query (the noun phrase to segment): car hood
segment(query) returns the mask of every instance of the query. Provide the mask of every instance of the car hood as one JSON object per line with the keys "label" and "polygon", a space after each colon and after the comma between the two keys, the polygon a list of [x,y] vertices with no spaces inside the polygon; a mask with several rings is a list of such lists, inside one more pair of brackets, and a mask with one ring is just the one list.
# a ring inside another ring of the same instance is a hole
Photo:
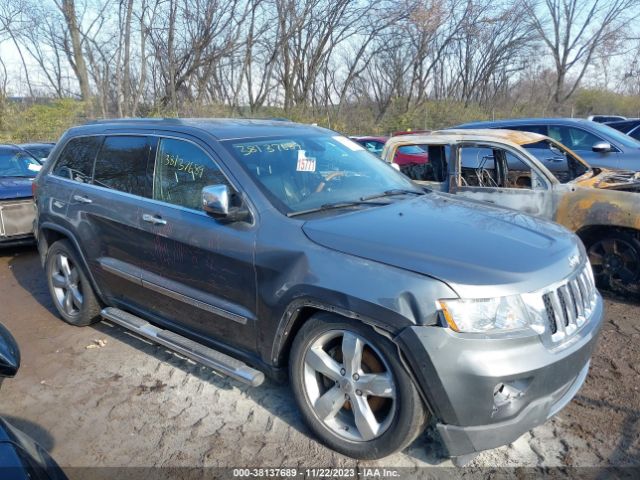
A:
{"label": "car hood", "polygon": [[616,190],[636,192],[640,192],[640,172],[629,171],[625,170],[618,170],[598,169],[592,177],[576,182],[580,186]]}
{"label": "car hood", "polygon": [[32,186],[33,178],[9,177],[0,177],[0,200],[20,198],[27,198],[32,196]]}
{"label": "car hood", "polygon": [[580,247],[576,236],[563,227],[513,210],[489,206],[485,203],[459,199],[451,195],[432,192],[414,199],[395,202],[387,206],[367,208],[345,214],[307,221],[303,226],[304,233],[314,242],[330,249],[437,278],[446,283],[464,298],[479,298],[529,292],[543,288],[566,277],[576,269],[575,260],[584,261],[584,249]]}

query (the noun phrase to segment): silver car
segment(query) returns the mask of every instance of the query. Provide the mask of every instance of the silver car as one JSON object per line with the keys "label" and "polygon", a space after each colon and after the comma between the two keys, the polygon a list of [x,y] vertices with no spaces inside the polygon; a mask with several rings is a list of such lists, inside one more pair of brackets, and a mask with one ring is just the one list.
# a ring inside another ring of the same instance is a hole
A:
{"label": "silver car", "polygon": [[[640,141],[633,138],[615,129],[603,124],[583,119],[557,118],[529,118],[525,119],[515,119],[467,123],[454,128],[473,129],[502,129],[532,132],[547,136],[563,144],[580,155],[590,166],[611,169],[620,169],[640,171]],[[541,159],[549,170],[554,171],[554,158]]]}

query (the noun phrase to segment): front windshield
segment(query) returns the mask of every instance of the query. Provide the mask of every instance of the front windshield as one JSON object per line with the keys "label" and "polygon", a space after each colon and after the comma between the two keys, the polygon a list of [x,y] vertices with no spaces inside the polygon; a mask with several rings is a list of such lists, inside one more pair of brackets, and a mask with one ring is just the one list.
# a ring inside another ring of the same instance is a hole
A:
{"label": "front windshield", "polygon": [[18,150],[8,149],[0,149],[0,177],[35,177],[41,168],[41,164],[35,159],[27,153]]}
{"label": "front windshield", "polygon": [[535,157],[562,183],[566,183],[585,174],[591,168],[584,161],[572,154],[560,144],[547,140],[543,140],[538,142],[522,145],[527,151]]}
{"label": "front windshield", "polygon": [[23,148],[29,152],[29,153],[38,159],[46,159],[51,151],[53,147],[45,146],[28,146],[30,147],[25,147]]}
{"label": "front windshield", "polygon": [[342,136],[320,135],[295,135],[286,137],[234,140],[224,142],[225,147],[243,166],[276,206],[285,213],[301,212],[336,203],[358,202],[364,198],[395,190],[406,190],[421,192],[411,181],[399,173],[388,164],[366,151],[364,147]]}
{"label": "front windshield", "polygon": [[605,135],[609,136],[613,141],[621,144],[629,148],[640,148],[640,141],[637,140],[607,125],[599,123],[595,123],[591,126]]}

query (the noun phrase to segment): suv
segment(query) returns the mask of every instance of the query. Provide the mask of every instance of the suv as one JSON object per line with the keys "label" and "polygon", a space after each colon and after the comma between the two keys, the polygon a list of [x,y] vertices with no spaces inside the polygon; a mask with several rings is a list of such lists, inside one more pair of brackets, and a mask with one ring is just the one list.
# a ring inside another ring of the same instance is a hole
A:
{"label": "suv", "polygon": [[633,138],[607,125],[583,119],[561,118],[531,118],[527,119],[518,119],[476,122],[464,124],[453,128],[470,129],[503,129],[532,132],[550,137],[576,152],[593,167],[598,167],[610,169],[622,169],[640,171],[640,141]]}
{"label": "suv", "polygon": [[260,385],[265,372],[279,379],[288,374],[297,404],[310,429],[331,448],[355,458],[381,458],[409,444],[432,417],[451,456],[462,456],[509,443],[564,408],[584,382],[604,311],[583,246],[574,234],[557,225],[515,212],[424,190],[354,142],[327,129],[285,122],[243,120],[121,120],[72,128],[62,137],[36,181],[38,244],[54,305],[65,322],[85,326],[103,317],[248,384]]}

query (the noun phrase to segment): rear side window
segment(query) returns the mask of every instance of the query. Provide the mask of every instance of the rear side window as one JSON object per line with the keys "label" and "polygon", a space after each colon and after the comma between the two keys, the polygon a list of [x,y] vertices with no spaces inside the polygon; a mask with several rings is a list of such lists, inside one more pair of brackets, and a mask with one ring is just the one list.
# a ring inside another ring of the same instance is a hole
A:
{"label": "rear side window", "polygon": [[103,139],[103,136],[92,136],[88,137],[83,137],[73,138],[67,142],[54,167],[52,173],[57,176],[70,179],[82,183],[90,183],[92,175],[94,161]]}
{"label": "rear side window", "polygon": [[217,164],[202,150],[198,146],[186,141],[165,138],[160,140],[157,151],[153,190],[153,199],[196,210],[202,210],[201,192],[206,185],[225,184],[231,187],[229,183]]}
{"label": "rear side window", "polygon": [[150,147],[150,142],[147,136],[110,136],[105,138],[102,148],[96,161],[94,176],[94,184],[104,187],[136,195],[149,197],[151,193],[151,178],[147,170]]}

